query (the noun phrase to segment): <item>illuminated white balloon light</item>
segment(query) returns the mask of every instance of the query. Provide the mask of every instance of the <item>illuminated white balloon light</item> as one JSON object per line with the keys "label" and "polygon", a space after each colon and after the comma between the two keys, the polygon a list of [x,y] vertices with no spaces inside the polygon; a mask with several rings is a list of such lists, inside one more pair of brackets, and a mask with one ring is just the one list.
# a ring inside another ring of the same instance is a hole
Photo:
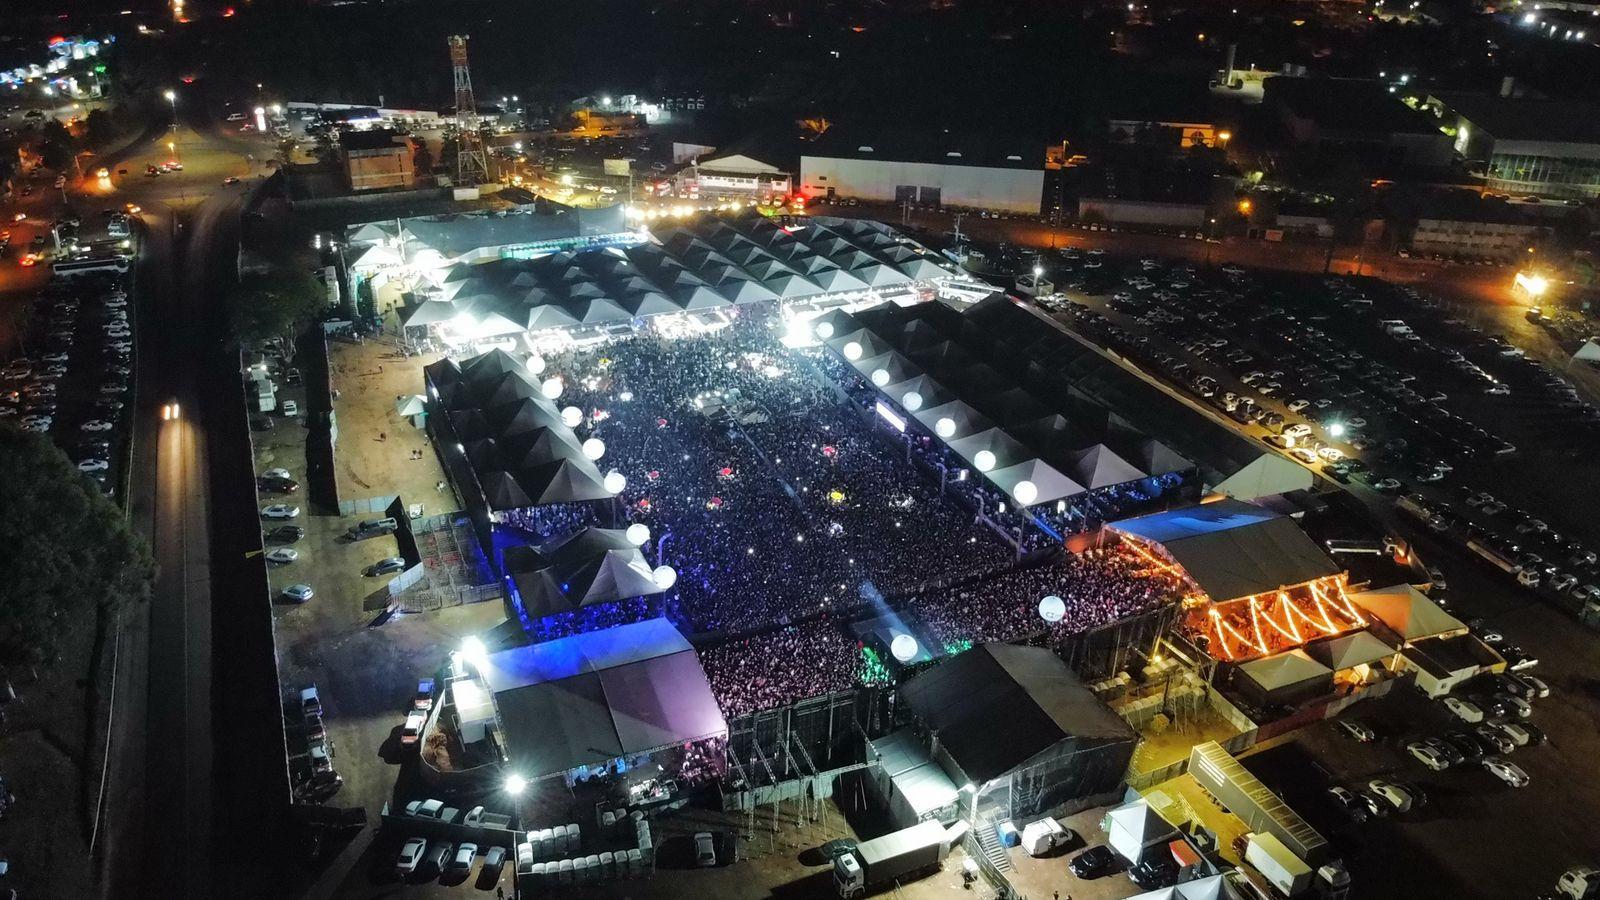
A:
{"label": "illuminated white balloon light", "polygon": [[884,369],[880,368],[875,370],[871,374],[871,379],[874,385],[881,387],[886,386],[890,380],[890,374]]}
{"label": "illuminated white balloon light", "polygon": [[629,542],[636,545],[642,545],[648,541],[650,536],[649,527],[642,523],[633,523],[626,528],[625,535]]}
{"label": "illuminated white balloon light", "polygon": [[854,361],[860,359],[863,353],[863,348],[859,342],[851,341],[844,346],[843,351],[845,357],[849,360]]}
{"label": "illuminated white balloon light", "polygon": [[536,355],[532,355],[526,361],[525,366],[528,372],[532,375],[538,375],[542,373],[546,367],[546,363],[542,356]]}
{"label": "illuminated white balloon light", "polygon": [[601,459],[604,456],[606,449],[604,442],[598,438],[589,438],[583,442],[581,449],[585,457],[593,461]]}
{"label": "illuminated white balloon light", "polygon": [[541,391],[544,397],[553,400],[561,396],[564,389],[564,385],[561,379],[557,377],[552,377],[545,380],[541,386]]}
{"label": "illuminated white balloon light", "polygon": [[890,649],[893,656],[899,661],[903,663],[909,662],[917,656],[918,650],[918,644],[914,637],[908,634],[898,634],[891,642]]}
{"label": "illuminated white balloon light", "polygon": [[563,423],[570,428],[576,428],[581,424],[583,417],[582,411],[577,406],[567,406],[560,411],[561,418]]}
{"label": "illuminated white balloon light", "polygon": [[823,321],[816,324],[815,332],[819,339],[826,340],[830,338],[834,335],[834,327],[831,322]]}
{"label": "illuminated white balloon light", "polygon": [[1024,506],[1030,505],[1038,498],[1038,491],[1036,486],[1032,481],[1022,480],[1015,485],[1012,492],[1018,503]]}
{"label": "illuminated white balloon light", "polygon": [[666,590],[671,588],[676,583],[677,575],[676,571],[670,566],[663,565],[655,568],[652,572],[652,578],[656,587],[662,590]]}
{"label": "illuminated white balloon light", "polygon": [[1059,622],[1065,617],[1066,607],[1063,599],[1056,595],[1048,595],[1041,599],[1039,606],[1039,614],[1046,622],[1053,623]]}
{"label": "illuminated white balloon light", "polygon": [[626,488],[627,482],[626,477],[620,472],[615,470],[611,470],[604,475],[603,485],[607,491],[613,494],[621,493]]}
{"label": "illuminated white balloon light", "polygon": [[956,431],[956,424],[952,418],[944,417],[938,420],[935,425],[935,432],[939,437],[948,439],[954,435]]}
{"label": "illuminated white balloon light", "polygon": [[915,391],[911,391],[906,393],[902,399],[902,404],[906,410],[914,412],[922,407],[923,403],[923,398],[921,394]]}
{"label": "illuminated white balloon light", "polygon": [[981,450],[975,456],[973,460],[975,467],[980,471],[987,472],[993,469],[997,462],[994,452],[987,450]]}

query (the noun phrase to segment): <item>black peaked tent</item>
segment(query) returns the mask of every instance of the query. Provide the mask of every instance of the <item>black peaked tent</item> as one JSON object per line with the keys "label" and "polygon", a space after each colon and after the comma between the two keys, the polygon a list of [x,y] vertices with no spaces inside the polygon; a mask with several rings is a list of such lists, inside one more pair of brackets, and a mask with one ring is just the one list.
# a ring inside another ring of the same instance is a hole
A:
{"label": "black peaked tent", "polygon": [[902,697],[929,728],[967,782],[977,787],[980,807],[996,806],[1009,817],[1022,818],[1070,800],[1104,795],[1116,790],[1131,758],[1136,738],[1134,730],[1090,692],[1054,653],[1044,648],[992,643],[980,645],[910,679],[900,688]]}
{"label": "black peaked tent", "polygon": [[627,539],[624,531],[590,527],[536,547],[510,547],[503,553],[505,572],[511,577],[528,616],[535,619],[588,606],[659,593],[661,589],[654,583],[651,567],[638,547]]}

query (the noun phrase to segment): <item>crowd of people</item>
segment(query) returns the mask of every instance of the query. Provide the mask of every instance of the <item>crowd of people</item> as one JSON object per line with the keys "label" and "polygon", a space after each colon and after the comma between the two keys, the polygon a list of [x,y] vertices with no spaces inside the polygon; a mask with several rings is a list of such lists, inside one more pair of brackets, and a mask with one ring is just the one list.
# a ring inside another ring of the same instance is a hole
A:
{"label": "crowd of people", "polygon": [[[1147,572],[1148,564],[1132,554],[1113,548],[1089,550],[1079,555],[1059,554],[1038,565],[1019,568],[950,590],[931,591],[911,599],[908,606],[933,637],[946,646],[956,642],[1015,641],[1049,630],[1054,641],[1152,610],[1169,596],[1168,585]],[[1039,606],[1046,596],[1060,596],[1064,606],[1063,618],[1054,623],[1046,622]]]}
{"label": "crowd of people", "polygon": [[846,635],[836,622],[825,618],[735,640],[700,651],[700,661],[726,718],[733,719],[755,711],[784,706],[811,697],[850,689],[862,683],[865,660],[860,643]]}
{"label": "crowd of people", "polygon": [[[733,323],[711,334],[667,337],[642,333],[622,341],[546,355],[548,370],[564,380],[559,405],[579,407],[579,435],[604,440],[601,470],[618,469],[628,480],[619,505],[625,520],[650,526],[647,559],[676,569],[677,583],[664,596],[588,609],[528,624],[543,639],[665,613],[700,642],[723,641],[701,652],[702,663],[727,719],[892,677],[883,660],[847,632],[839,615],[868,605],[911,612],[945,648],[1026,637],[1045,630],[1038,603],[1048,593],[1062,597],[1066,616],[1051,628],[1062,637],[1144,611],[1162,602],[1162,585],[1142,575],[1135,559],[1098,551],[1076,556],[1060,551],[1060,535],[1040,527],[1029,511],[1003,507],[1003,496],[980,477],[946,478],[953,463],[939,441],[875,427],[864,396],[825,354],[785,350],[769,318],[740,308]],[[545,540],[591,521],[580,508],[546,508],[509,515],[504,523]],[[1149,499],[1142,493],[1105,499],[1111,503]]]}

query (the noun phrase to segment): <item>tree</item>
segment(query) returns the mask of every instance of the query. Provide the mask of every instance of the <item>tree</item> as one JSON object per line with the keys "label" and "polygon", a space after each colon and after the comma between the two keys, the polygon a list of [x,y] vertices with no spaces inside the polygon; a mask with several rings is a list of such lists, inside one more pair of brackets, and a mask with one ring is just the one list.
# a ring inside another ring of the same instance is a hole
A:
{"label": "tree", "polygon": [[419,140],[413,154],[413,160],[414,176],[419,180],[429,178],[433,173],[434,160],[431,152],[427,147],[425,141]]}
{"label": "tree", "polygon": [[41,138],[40,155],[46,167],[59,172],[64,171],[72,165],[73,155],[73,141],[69,132],[59,121],[52,119],[46,122],[41,130]]}
{"label": "tree", "polygon": [[267,273],[247,276],[234,292],[232,314],[236,338],[245,343],[256,343],[281,338],[291,345],[295,334],[324,310],[327,304],[327,292],[322,282],[311,274],[291,266],[280,266]]}
{"label": "tree", "polygon": [[55,659],[64,638],[75,630],[94,627],[94,615],[114,616],[129,604],[148,599],[154,566],[146,546],[130,529],[120,511],[44,436],[0,425],[0,456],[8,460],[12,476],[0,480],[0,569],[6,576],[0,583],[0,665],[31,665]]}
{"label": "tree", "polygon": [[97,108],[90,111],[86,117],[84,126],[85,132],[85,140],[88,147],[95,149],[101,149],[108,145],[115,137],[117,130],[112,115],[103,109]]}

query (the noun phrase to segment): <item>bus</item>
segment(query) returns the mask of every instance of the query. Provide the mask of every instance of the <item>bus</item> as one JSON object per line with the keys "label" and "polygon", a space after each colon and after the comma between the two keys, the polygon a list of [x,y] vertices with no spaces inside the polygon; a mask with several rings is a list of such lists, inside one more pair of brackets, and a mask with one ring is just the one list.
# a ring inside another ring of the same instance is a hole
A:
{"label": "bus", "polygon": [[126,273],[129,269],[129,261],[125,258],[114,256],[110,257],[90,257],[58,261],[53,264],[52,269],[55,275],[63,277],[74,277],[85,274],[104,273]]}

